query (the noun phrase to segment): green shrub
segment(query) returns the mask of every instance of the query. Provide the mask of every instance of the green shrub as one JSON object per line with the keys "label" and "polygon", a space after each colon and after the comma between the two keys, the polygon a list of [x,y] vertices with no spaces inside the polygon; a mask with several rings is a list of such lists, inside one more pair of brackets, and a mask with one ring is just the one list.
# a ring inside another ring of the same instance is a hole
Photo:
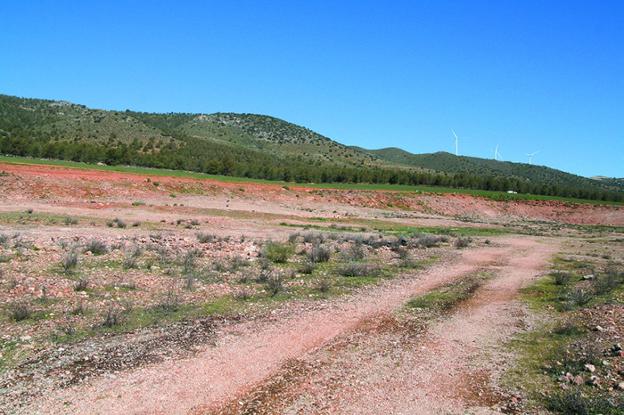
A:
{"label": "green shrub", "polygon": [[108,252],[108,247],[104,241],[97,239],[91,239],[91,240],[87,242],[84,248],[85,253],[86,251],[90,252],[94,255],[100,255],[104,254]]}
{"label": "green shrub", "polygon": [[572,277],[569,273],[561,271],[558,271],[551,274],[553,277],[553,281],[555,285],[561,286],[566,285],[570,282]]}
{"label": "green shrub", "polygon": [[298,271],[303,274],[312,274],[317,266],[312,262],[308,261],[306,261],[299,266]]}
{"label": "green shrub", "polygon": [[237,290],[233,295],[233,297],[237,300],[241,301],[245,301],[249,299],[253,296],[253,292],[249,289],[245,288],[244,288]]}
{"label": "green shrub", "polygon": [[14,303],[9,306],[9,312],[10,318],[16,322],[19,322],[28,319],[32,316],[32,310],[29,304],[22,302],[17,302],[19,303]]}
{"label": "green shrub", "polygon": [[81,278],[76,284],[74,288],[75,291],[86,291],[86,290],[88,286],[88,280],[84,278]]}
{"label": "green shrub", "polygon": [[71,217],[65,217],[64,220],[64,224],[68,226],[73,225],[79,224],[78,223],[78,219]]}
{"label": "green shrub", "polygon": [[142,254],[142,250],[138,246],[134,245],[124,251],[124,257],[122,265],[124,269],[128,269],[137,268],[138,260]]}
{"label": "green shrub", "polygon": [[111,306],[107,310],[102,325],[102,326],[107,328],[111,328],[121,323],[121,311],[115,307]]}
{"label": "green shrub", "polygon": [[189,274],[195,271],[197,258],[201,257],[202,253],[199,249],[189,249],[184,256],[182,261],[183,271],[184,274]]}
{"label": "green shrub", "polygon": [[267,281],[266,280],[266,285],[267,291],[272,295],[270,296],[274,296],[283,290],[283,279],[281,275],[277,274],[273,273],[275,274],[270,275]]}
{"label": "green shrub", "polygon": [[284,243],[268,242],[264,247],[262,253],[263,256],[268,259],[275,263],[286,263],[290,257],[294,254],[294,246],[288,243]]}
{"label": "green shrub", "polygon": [[328,262],[331,256],[331,252],[328,246],[318,244],[314,244],[308,254],[308,258],[310,262],[315,263]]}
{"label": "green shrub", "polygon": [[594,297],[594,293],[590,290],[582,288],[576,288],[569,292],[567,296],[568,301],[574,306],[581,307],[588,304]]}
{"label": "green shrub", "polygon": [[317,280],[314,287],[316,290],[322,293],[326,293],[330,291],[332,286],[332,284],[329,278],[322,278],[318,280]]}
{"label": "green shrub", "polygon": [[460,249],[462,249],[468,247],[472,241],[472,239],[468,237],[459,237],[455,240],[454,244],[455,248]]}
{"label": "green shrub", "polygon": [[622,282],[622,276],[614,269],[609,269],[603,274],[597,275],[593,281],[592,279],[592,286],[596,293],[599,295],[607,294],[608,293],[619,286]]}
{"label": "green shrub", "polygon": [[64,272],[67,274],[71,272],[77,267],[78,263],[78,253],[74,250],[71,251],[67,253],[66,253],[62,260],[61,264]]}
{"label": "green shrub", "polygon": [[342,276],[349,277],[367,276],[374,274],[378,271],[378,268],[372,265],[363,263],[352,262],[350,263],[343,264],[337,268],[337,273]]}
{"label": "green shrub", "polygon": [[345,261],[358,261],[364,259],[366,255],[361,243],[355,243],[350,245],[347,249],[343,251],[341,255]]}
{"label": "green shrub", "polygon": [[201,232],[196,234],[196,235],[198,242],[202,243],[210,243],[215,241],[218,240],[218,236],[211,234]]}

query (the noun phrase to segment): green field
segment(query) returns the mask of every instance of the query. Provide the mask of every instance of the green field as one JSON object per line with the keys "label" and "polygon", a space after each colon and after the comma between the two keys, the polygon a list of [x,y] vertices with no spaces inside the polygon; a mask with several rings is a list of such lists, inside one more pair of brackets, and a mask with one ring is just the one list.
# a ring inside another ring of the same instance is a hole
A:
{"label": "green field", "polygon": [[208,179],[231,183],[251,183],[268,184],[294,188],[301,187],[324,189],[335,189],[381,191],[408,192],[442,194],[462,194],[486,198],[494,200],[544,200],[597,205],[622,205],[624,202],[601,201],[573,198],[527,194],[509,194],[505,192],[432,186],[418,186],[383,184],[343,183],[300,183],[217,175],[212,175],[203,173],[180,170],[161,169],[135,166],[108,166],[61,160],[41,159],[13,156],[0,156],[0,163],[14,164],[59,166],[80,169],[96,170],[158,176],[193,178],[198,179]]}

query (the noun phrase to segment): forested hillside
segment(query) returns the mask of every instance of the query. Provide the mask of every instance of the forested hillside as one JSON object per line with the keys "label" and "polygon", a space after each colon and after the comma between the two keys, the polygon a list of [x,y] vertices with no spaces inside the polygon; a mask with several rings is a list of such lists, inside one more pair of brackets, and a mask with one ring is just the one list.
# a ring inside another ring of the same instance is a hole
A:
{"label": "forested hillside", "polygon": [[551,186],[590,190],[595,188],[597,184],[612,185],[608,181],[598,183],[594,180],[564,172],[544,166],[522,163],[518,163],[464,156],[458,156],[445,152],[441,152],[426,154],[413,154],[397,148],[388,148],[377,150],[362,150],[383,160],[396,164],[448,173],[462,173],[474,175],[481,177],[505,177],[518,182],[520,187],[513,189],[522,192],[526,192],[533,182]]}
{"label": "forested hillside", "polygon": [[61,101],[29,99],[0,95],[0,153],[7,154],[88,162],[98,162],[178,169],[225,175],[304,182],[338,182],[436,185],[491,190],[514,190],[518,192],[606,200],[624,200],[624,194],[612,183],[588,179],[544,167],[456,156],[446,153],[415,155],[399,149],[369,150],[346,146],[303,127],[270,116],[232,113],[200,114],[172,113],[162,114],[90,109],[84,106]]}

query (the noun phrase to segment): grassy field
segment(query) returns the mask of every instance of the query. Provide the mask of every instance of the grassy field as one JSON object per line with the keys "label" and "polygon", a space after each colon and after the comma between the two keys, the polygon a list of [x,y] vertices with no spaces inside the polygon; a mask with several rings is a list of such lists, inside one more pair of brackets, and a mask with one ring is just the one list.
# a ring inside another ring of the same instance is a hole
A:
{"label": "grassy field", "polygon": [[203,173],[179,170],[162,169],[134,166],[114,166],[90,164],[86,163],[69,161],[0,155],[0,163],[15,164],[60,166],[71,168],[117,172],[157,176],[177,177],[201,179],[208,179],[231,183],[252,183],[278,185],[286,187],[302,187],[322,189],[334,189],[380,191],[388,191],[418,193],[451,194],[462,194],[486,198],[494,200],[542,200],[601,205],[624,205],[620,202],[588,200],[584,199],[526,194],[509,194],[505,192],[471,189],[421,185],[417,186],[403,185],[352,183],[299,183],[217,175],[212,175]]}

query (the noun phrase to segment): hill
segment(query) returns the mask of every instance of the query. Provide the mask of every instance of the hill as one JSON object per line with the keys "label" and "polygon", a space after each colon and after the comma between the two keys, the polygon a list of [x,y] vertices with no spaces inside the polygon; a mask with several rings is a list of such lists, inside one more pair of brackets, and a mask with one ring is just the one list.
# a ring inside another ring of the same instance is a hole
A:
{"label": "hill", "polygon": [[170,113],[163,114],[127,111],[110,111],[88,108],[82,105],[61,101],[21,98],[0,94],[0,153],[14,155],[166,168],[236,176],[304,182],[345,182],[436,185],[491,190],[514,190],[527,193],[606,200],[623,200],[624,194],[619,187],[610,182],[587,179],[545,167],[466,157],[457,157],[448,153],[423,154],[417,155],[398,149],[368,150],[347,146],[308,129],[271,116],[252,114],[221,113],[209,114]]}
{"label": "hill", "polygon": [[603,184],[615,190],[622,191],[624,191],[624,178],[613,178],[602,176],[595,176],[591,179],[599,181]]}
{"label": "hill", "polygon": [[[607,185],[612,186],[607,182],[600,182],[544,166],[522,163],[518,163],[464,156],[456,156],[447,152],[440,152],[428,154],[413,154],[398,148],[386,148],[377,150],[362,150],[387,162],[406,166],[448,173],[462,173],[481,176],[498,177],[504,177],[516,181],[521,184],[539,183],[551,186],[561,186],[571,188],[591,190],[599,186]],[[522,186],[513,190],[525,192],[526,188]]]}

